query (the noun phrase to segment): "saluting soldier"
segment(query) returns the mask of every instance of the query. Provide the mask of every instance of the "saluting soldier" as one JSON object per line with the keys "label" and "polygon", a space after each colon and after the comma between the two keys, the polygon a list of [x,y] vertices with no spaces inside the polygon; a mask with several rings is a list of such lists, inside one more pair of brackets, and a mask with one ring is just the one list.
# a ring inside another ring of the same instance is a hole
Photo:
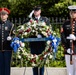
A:
{"label": "saluting soldier", "polygon": [[[76,75],[76,6],[75,5],[69,6],[68,7],[68,8],[70,11],[69,15],[70,13],[70,20],[66,21],[63,25],[61,29],[61,37],[62,43],[64,48],[65,58],[67,69],[67,75]],[[71,63],[70,64],[70,62],[71,62]]]}
{"label": "saluting soldier", "polygon": [[[29,16],[31,19],[31,16],[34,20],[39,21],[43,21],[48,25],[50,25],[50,20],[46,17],[41,16],[41,7],[42,6],[39,5],[35,6],[33,10]],[[38,42],[34,41],[36,42],[30,42],[29,45],[30,49],[32,54],[37,54],[38,55],[42,53],[45,49],[46,45],[46,42],[42,41],[36,41]],[[41,68],[35,67],[33,69],[33,75],[44,75],[44,67]],[[40,38],[45,37],[41,34],[37,35],[39,36],[31,36],[31,38]],[[32,15],[33,15],[33,16],[32,17]],[[27,21],[28,21],[28,20],[27,19]]]}
{"label": "saluting soldier", "polygon": [[13,24],[8,20],[7,20],[9,13],[10,15],[10,10],[7,8],[0,8],[0,19],[1,17],[0,24],[0,75],[10,75],[10,66],[12,53],[12,49],[10,45],[11,41],[11,37],[13,26]]}

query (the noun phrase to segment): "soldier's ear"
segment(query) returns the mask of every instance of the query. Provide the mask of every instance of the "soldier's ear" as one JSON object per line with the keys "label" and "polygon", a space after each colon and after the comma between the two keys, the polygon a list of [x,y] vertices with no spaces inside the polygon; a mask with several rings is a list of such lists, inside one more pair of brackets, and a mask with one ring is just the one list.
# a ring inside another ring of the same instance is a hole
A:
{"label": "soldier's ear", "polygon": [[71,10],[69,14],[70,16],[72,19],[72,14]]}
{"label": "soldier's ear", "polygon": [[7,17],[8,19],[8,15],[7,13]]}
{"label": "soldier's ear", "polygon": [[41,9],[40,12],[41,14]]}

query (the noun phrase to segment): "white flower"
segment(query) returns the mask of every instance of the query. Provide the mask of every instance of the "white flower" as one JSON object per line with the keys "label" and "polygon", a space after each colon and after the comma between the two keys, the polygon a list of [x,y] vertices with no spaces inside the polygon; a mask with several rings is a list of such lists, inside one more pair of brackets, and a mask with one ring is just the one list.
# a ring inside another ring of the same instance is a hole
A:
{"label": "white flower", "polygon": [[39,28],[40,31],[42,31],[42,28]]}
{"label": "white flower", "polygon": [[54,33],[53,31],[53,35],[56,35],[55,31]]}
{"label": "white flower", "polygon": [[48,55],[49,57],[50,53],[48,53]]}
{"label": "white flower", "polygon": [[21,51],[24,52],[24,47],[22,47]]}
{"label": "white flower", "polygon": [[18,58],[21,59],[21,57],[22,56],[18,55]]}
{"label": "white flower", "polygon": [[35,58],[38,59],[38,55],[34,55]]}
{"label": "white flower", "polygon": [[26,32],[24,33],[25,37],[28,33]]}
{"label": "white flower", "polygon": [[50,28],[46,26],[47,30],[48,29]]}
{"label": "white flower", "polygon": [[48,46],[51,42],[52,41],[47,41]]}
{"label": "white flower", "polygon": [[24,26],[21,26],[21,30],[24,30]]}
{"label": "white flower", "polygon": [[35,19],[34,23],[37,24],[37,21]]}
{"label": "white flower", "polygon": [[36,65],[33,61],[32,66],[36,66]]}
{"label": "white flower", "polygon": [[27,56],[28,55],[27,52],[22,52],[24,53],[22,54]]}
{"label": "white flower", "polygon": [[26,45],[24,43],[20,43],[22,48],[23,47]]}
{"label": "white flower", "polygon": [[31,53],[31,59],[34,58],[34,57]]}
{"label": "white flower", "polygon": [[49,56],[50,60],[53,56],[51,55]]}
{"label": "white flower", "polygon": [[47,56],[47,54],[45,54],[44,57],[45,59]]}
{"label": "white flower", "polygon": [[31,26],[36,27],[36,24],[35,23]]}
{"label": "white flower", "polygon": [[22,50],[18,49],[18,53],[19,52]]}
{"label": "white flower", "polygon": [[47,24],[44,22],[43,21],[41,25],[44,26]]}
{"label": "white flower", "polygon": [[28,22],[27,25],[30,25],[31,23],[32,22]]}
{"label": "white flower", "polygon": [[47,33],[43,31],[42,30],[42,34],[47,37]]}
{"label": "white flower", "polygon": [[18,48],[21,50],[24,48],[20,47]]}
{"label": "white flower", "polygon": [[35,30],[32,30],[32,32],[35,32]]}

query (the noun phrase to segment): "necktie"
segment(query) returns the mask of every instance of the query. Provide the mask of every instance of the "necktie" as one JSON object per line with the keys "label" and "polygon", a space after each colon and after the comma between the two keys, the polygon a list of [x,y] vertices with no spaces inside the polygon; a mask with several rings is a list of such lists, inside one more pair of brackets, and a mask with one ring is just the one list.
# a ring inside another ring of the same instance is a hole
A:
{"label": "necktie", "polygon": [[38,18],[35,18],[36,21],[38,21]]}

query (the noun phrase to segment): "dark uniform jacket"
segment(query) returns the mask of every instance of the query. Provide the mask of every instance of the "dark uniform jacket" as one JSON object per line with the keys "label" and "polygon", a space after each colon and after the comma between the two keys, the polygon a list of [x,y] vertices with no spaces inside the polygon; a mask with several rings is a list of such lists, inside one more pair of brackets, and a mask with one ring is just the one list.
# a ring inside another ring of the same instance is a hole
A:
{"label": "dark uniform jacket", "polygon": [[[66,21],[63,25],[61,29],[61,40],[65,50],[64,53],[67,54],[68,54],[67,51],[67,49],[71,47],[70,44],[70,40],[66,38],[70,35],[69,34],[73,33],[72,32],[72,27],[70,21]],[[73,41],[73,43],[74,55],[76,52],[76,41]],[[76,22],[73,26],[73,32],[76,37]]]}
{"label": "dark uniform jacket", "polygon": [[[40,54],[44,51],[46,46],[46,42],[44,41],[36,41],[34,42],[30,42],[29,44],[31,51],[32,54]],[[48,18],[46,17],[40,17],[41,18],[38,20],[43,21],[48,25],[50,25],[50,22]],[[37,36],[31,36],[31,38],[37,38]],[[40,35],[43,37],[44,37],[41,33]],[[35,18],[32,19],[37,20]]]}
{"label": "dark uniform jacket", "polygon": [[0,51],[7,50],[12,50],[11,46],[10,45],[11,41],[7,41],[7,37],[9,36],[10,31],[13,24],[9,21],[4,22],[0,21]]}

